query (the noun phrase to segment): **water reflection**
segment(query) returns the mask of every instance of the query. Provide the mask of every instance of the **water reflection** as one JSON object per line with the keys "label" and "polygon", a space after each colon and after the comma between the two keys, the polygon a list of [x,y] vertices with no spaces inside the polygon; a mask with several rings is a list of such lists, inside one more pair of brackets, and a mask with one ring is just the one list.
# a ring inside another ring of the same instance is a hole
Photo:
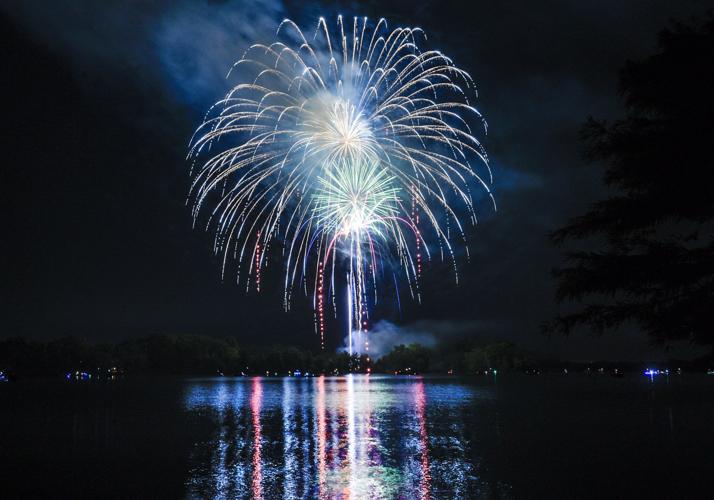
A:
{"label": "water reflection", "polygon": [[253,457],[252,462],[253,466],[252,487],[253,498],[257,500],[262,500],[263,496],[262,483],[262,436],[260,416],[262,401],[262,386],[260,377],[253,379],[251,399],[250,403],[252,416],[253,444]]}
{"label": "water reflection", "polygon": [[420,464],[420,495],[422,499],[429,498],[430,486],[429,456],[428,451],[428,437],[426,425],[425,409],[426,401],[423,381],[419,381],[415,386],[415,396],[416,410],[419,428]]}
{"label": "water reflection", "polygon": [[[210,440],[195,445],[191,458],[192,467],[187,485],[189,496],[228,498],[313,498],[330,499],[463,497],[477,485],[479,479],[473,475],[473,457],[467,456],[462,413],[472,397],[484,397],[463,386],[428,385],[421,378],[386,378],[353,375],[344,377],[294,378],[264,378],[196,381],[189,386],[185,398],[186,409],[197,416],[210,418],[216,427]],[[430,390],[439,404],[430,403]]]}

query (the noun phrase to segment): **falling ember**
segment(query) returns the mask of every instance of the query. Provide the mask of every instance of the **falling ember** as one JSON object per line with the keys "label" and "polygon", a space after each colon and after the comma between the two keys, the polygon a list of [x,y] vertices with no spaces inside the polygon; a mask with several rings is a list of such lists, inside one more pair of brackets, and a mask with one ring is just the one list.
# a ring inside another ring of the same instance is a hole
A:
{"label": "falling ember", "polygon": [[411,219],[414,230],[415,238],[416,269],[415,283],[417,289],[417,293],[420,297],[419,290],[419,279],[421,278],[422,268],[421,243],[421,238],[419,230],[419,218],[418,207],[416,203],[416,195],[412,195],[412,204]]}
{"label": "falling ember", "polygon": [[214,251],[222,257],[223,275],[231,255],[238,263],[238,283],[245,268],[248,288],[252,276],[260,292],[265,249],[274,242],[282,249],[285,263],[284,307],[290,309],[294,289],[314,289],[315,325],[323,348],[325,335],[325,301],[330,299],[337,314],[336,291],[346,289],[350,354],[353,350],[352,331],[364,333],[364,350],[368,352],[367,318],[378,297],[378,285],[385,277],[403,276],[412,296],[420,300],[419,282],[424,259],[430,259],[430,244],[457,269],[452,239],[466,243],[460,216],[475,222],[472,186],[481,186],[490,198],[491,173],[485,151],[472,127],[487,126],[469,98],[476,95],[471,77],[439,51],[419,48],[426,38],[420,28],[388,28],[384,18],[371,25],[366,17],[346,21],[340,16],[333,32],[321,17],[313,34],[306,36],[294,22],[285,19],[278,27],[274,44],[253,44],[234,66],[240,81],[212,107],[192,139],[189,156],[194,162],[190,195],[195,223],[202,212],[210,212],[205,228],[215,230]]}
{"label": "falling ember", "polygon": [[318,268],[318,284],[316,296],[317,298],[317,306],[318,326],[320,337],[321,348],[323,351],[325,347],[324,338],[325,329],[324,320],[324,282],[323,263],[319,261]]}
{"label": "falling ember", "polygon": [[258,230],[256,239],[255,256],[255,271],[256,291],[260,293],[261,281],[261,260],[262,248],[260,242],[260,238],[261,234]]}

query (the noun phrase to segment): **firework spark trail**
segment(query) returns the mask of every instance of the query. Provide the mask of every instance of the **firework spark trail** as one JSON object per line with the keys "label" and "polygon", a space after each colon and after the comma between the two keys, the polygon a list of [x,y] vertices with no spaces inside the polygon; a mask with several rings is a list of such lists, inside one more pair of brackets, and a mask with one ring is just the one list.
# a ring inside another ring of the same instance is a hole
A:
{"label": "firework spark trail", "polygon": [[[206,205],[212,205],[205,229],[215,229],[214,251],[222,256],[222,277],[231,254],[238,262],[237,282],[255,280],[258,287],[271,243],[280,242],[285,260],[284,307],[290,309],[292,292],[297,286],[312,294],[318,332],[324,336],[324,300],[327,287],[336,310],[335,292],[341,283],[348,286],[349,334],[365,325],[370,305],[377,302],[377,283],[384,272],[404,275],[412,297],[421,298],[416,285],[422,269],[422,255],[431,258],[427,237],[452,261],[457,282],[456,265],[451,239],[453,230],[466,243],[459,213],[467,214],[471,224],[476,222],[470,186],[480,185],[493,201],[489,186],[492,180],[486,152],[468,124],[475,122],[485,129],[486,123],[467,97],[476,94],[471,77],[439,51],[418,49],[425,37],[420,28],[388,28],[384,18],[372,26],[366,18],[353,18],[351,25],[340,16],[333,33],[321,17],[313,34],[306,36],[294,22],[285,19],[277,30],[275,43],[253,45],[233,67],[241,70],[242,80],[209,110],[204,121],[193,136],[188,157],[194,160],[189,198],[195,223]],[[477,164],[487,173],[485,178],[478,172]]]}

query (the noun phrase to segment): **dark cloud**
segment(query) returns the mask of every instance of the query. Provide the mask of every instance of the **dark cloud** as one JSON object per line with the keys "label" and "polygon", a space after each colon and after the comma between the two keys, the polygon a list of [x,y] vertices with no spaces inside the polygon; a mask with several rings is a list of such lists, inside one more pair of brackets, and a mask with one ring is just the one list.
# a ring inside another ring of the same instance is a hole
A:
{"label": "dark cloud", "polygon": [[[614,118],[621,109],[616,91],[617,70],[627,58],[643,57],[654,48],[655,34],[672,19],[703,12],[710,2],[653,0],[582,2],[463,2],[457,1],[336,3],[276,1],[174,2],[10,1],[3,2],[4,57],[12,70],[5,95],[12,124],[5,135],[7,164],[3,176],[3,213],[6,238],[2,253],[6,279],[2,312],[6,334],[21,333],[39,336],[76,333],[98,338],[134,335],[156,330],[231,333],[268,340],[313,342],[310,308],[299,303],[291,314],[281,313],[280,290],[255,298],[229,282],[220,285],[218,265],[211,258],[209,236],[191,229],[185,198],[188,183],[185,147],[207,106],[227,90],[226,72],[253,39],[269,40],[278,22],[286,15],[309,27],[318,14],[386,16],[392,24],[421,25],[426,31],[431,45],[443,50],[476,78],[480,96],[477,105],[489,122],[487,145],[493,167],[497,212],[484,200],[480,208],[478,227],[470,235],[471,263],[461,262],[459,286],[434,262],[435,274],[422,306],[405,304],[402,312],[385,310],[385,317],[397,322],[445,321],[478,326],[479,334],[514,340],[526,346],[577,358],[650,356],[645,340],[634,330],[602,340],[583,336],[545,340],[538,332],[538,325],[556,312],[549,270],[560,262],[560,253],[548,243],[545,235],[603,194],[598,169],[583,164],[577,137],[579,126],[588,115]],[[341,337],[339,325],[331,325],[335,344]]]}

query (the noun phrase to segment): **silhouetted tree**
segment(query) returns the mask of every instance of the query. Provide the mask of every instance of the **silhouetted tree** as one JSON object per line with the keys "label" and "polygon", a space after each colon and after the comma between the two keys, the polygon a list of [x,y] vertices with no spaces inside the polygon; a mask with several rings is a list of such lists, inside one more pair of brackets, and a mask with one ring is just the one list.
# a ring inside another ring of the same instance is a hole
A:
{"label": "silhouetted tree", "polygon": [[464,362],[467,373],[478,373],[488,369],[509,370],[517,370],[523,368],[527,363],[527,357],[513,343],[504,341],[490,343],[480,347],[476,347],[467,352],[464,356]]}
{"label": "silhouetted tree", "polygon": [[611,197],[593,205],[589,211],[553,233],[551,238],[557,243],[594,239],[591,245],[600,245],[601,251],[579,251],[568,253],[568,266],[554,271],[559,300],[574,299],[585,305],[576,312],[558,317],[547,328],[569,332],[575,325],[586,324],[600,331],[631,321],[638,323],[657,343],[684,338],[702,344],[714,344],[714,134],[714,19],[710,16],[703,22],[676,24],[660,33],[657,53],[639,62],[628,62],[621,71],[620,86],[626,109],[625,117],[611,124],[590,119],[582,129],[589,159],[605,166],[604,182],[615,191]]}
{"label": "silhouetted tree", "polygon": [[387,354],[382,357],[376,362],[375,367],[379,371],[413,373],[423,373],[427,372],[429,368],[430,350],[419,344],[415,343],[407,346],[403,345],[396,346]]}

